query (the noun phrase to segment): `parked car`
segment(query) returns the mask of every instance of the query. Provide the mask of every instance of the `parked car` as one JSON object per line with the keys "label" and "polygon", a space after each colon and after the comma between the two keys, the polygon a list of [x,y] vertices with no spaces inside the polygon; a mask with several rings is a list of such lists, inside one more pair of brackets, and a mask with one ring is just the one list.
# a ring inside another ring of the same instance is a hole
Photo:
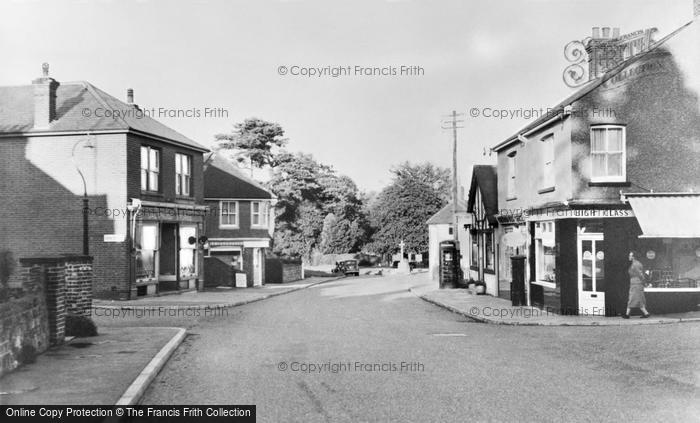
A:
{"label": "parked car", "polygon": [[342,272],[346,275],[350,275],[359,276],[359,269],[358,260],[347,260],[340,262],[340,263],[342,267]]}

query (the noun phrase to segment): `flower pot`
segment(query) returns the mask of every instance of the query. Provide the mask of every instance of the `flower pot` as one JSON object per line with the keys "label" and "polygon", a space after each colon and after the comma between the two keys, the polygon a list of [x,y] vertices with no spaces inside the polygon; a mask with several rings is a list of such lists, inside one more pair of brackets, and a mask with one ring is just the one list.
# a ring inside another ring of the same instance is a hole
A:
{"label": "flower pot", "polygon": [[485,294],[486,290],[486,286],[482,284],[478,284],[480,285],[476,285],[476,293],[477,295],[481,295]]}
{"label": "flower pot", "polygon": [[470,282],[467,284],[467,288],[471,294],[474,294],[476,289],[476,284],[474,282]]}

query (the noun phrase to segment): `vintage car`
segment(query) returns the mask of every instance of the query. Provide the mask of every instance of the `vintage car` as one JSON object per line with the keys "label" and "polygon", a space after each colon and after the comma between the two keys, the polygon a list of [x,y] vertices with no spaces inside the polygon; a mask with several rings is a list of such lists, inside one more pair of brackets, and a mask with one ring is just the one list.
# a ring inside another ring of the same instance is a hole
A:
{"label": "vintage car", "polygon": [[359,269],[358,260],[347,260],[336,262],[335,268],[331,270],[334,273],[342,273],[346,275],[350,275],[359,276]]}

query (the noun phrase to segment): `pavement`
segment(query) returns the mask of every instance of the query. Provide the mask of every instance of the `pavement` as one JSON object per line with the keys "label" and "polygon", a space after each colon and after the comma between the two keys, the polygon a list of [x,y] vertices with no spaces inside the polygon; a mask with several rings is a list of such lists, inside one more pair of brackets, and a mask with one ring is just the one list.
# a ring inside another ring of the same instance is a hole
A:
{"label": "pavement", "polygon": [[137,399],[138,387],[133,382],[142,383],[153,377],[184,338],[184,329],[168,327],[100,328],[96,337],[75,338],[60,346],[54,347],[39,355],[35,363],[25,365],[0,378],[0,404],[23,405],[27,404],[60,405],[76,404],[89,405],[134,404]]}
{"label": "pavement", "polygon": [[134,309],[156,309],[160,308],[177,309],[210,309],[234,307],[307,288],[322,283],[337,279],[337,277],[311,277],[304,280],[281,284],[267,284],[259,287],[237,288],[220,287],[208,289],[204,291],[190,291],[179,294],[173,294],[135,299],[126,301],[93,299],[93,310],[119,309],[123,310]]}
{"label": "pavement", "polygon": [[638,316],[633,316],[629,319],[624,319],[620,317],[590,316],[578,316],[562,315],[535,307],[526,306],[518,307],[512,306],[511,301],[488,295],[480,295],[472,294],[468,289],[437,289],[438,282],[431,280],[428,273],[419,273],[411,276],[411,286],[408,290],[424,300],[479,322],[503,325],[564,326],[616,326],[668,324],[688,322],[700,322],[700,311],[659,315],[653,315],[649,318],[643,319]]}
{"label": "pavement", "polygon": [[[73,404],[88,405],[131,405],[139,403],[145,391],[176,349],[184,342],[188,331],[183,327],[135,326],[150,317],[148,324],[186,323],[183,319],[169,318],[173,316],[183,317],[182,311],[211,310],[234,307],[255,302],[307,288],[339,278],[314,277],[293,283],[265,285],[261,287],[241,289],[215,289],[202,292],[189,292],[178,295],[169,295],[126,301],[93,300],[93,317],[98,325],[98,337],[71,338],[61,346],[53,347],[38,356],[35,363],[24,365],[0,378],[0,405],[44,404],[49,405]],[[133,312],[122,315],[139,318],[126,321],[129,326],[118,326],[120,319],[104,316],[116,310]],[[207,317],[207,313],[194,313],[187,317]],[[157,315],[143,312],[154,309],[159,311]],[[188,326],[196,319],[188,318]],[[141,312],[142,316],[137,316],[135,312]]]}

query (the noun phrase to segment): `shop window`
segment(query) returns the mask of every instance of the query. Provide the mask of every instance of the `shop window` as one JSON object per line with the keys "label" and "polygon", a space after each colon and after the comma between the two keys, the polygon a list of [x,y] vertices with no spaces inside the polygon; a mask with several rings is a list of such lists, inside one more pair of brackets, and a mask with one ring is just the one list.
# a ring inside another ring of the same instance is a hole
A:
{"label": "shop window", "polygon": [[156,276],[156,259],[159,242],[158,237],[158,225],[154,223],[152,224],[137,224],[134,239],[136,262],[136,280],[143,280],[154,279]]}
{"label": "shop window", "polygon": [[160,159],[160,150],[147,146],[141,146],[141,190],[157,192],[159,191]]}
{"label": "shop window", "polygon": [[219,205],[220,213],[220,227],[225,228],[238,228],[238,201],[221,201]]}
{"label": "shop window", "polygon": [[181,279],[188,279],[196,277],[197,273],[196,268],[196,250],[197,244],[196,239],[196,227],[182,225],[179,229],[179,262],[180,270],[179,274]]}
{"label": "shop window", "polygon": [[494,270],[495,256],[494,242],[493,232],[488,232],[484,234],[485,248],[485,268],[489,270]]}
{"label": "shop window", "polygon": [[546,284],[556,284],[555,261],[556,257],[555,250],[554,222],[539,222],[535,224],[535,245],[536,275],[537,281]]}
{"label": "shop window", "polygon": [[591,128],[591,178],[592,182],[624,182],[626,178],[626,156],[625,151],[626,147],[625,132],[625,128],[620,126],[596,126]]}
{"label": "shop window", "polygon": [[176,154],[175,161],[176,184],[175,189],[177,195],[186,196],[191,196],[191,157],[184,154]]}
{"label": "shop window", "polygon": [[542,139],[543,176],[542,187],[544,189],[554,187],[555,183],[554,172],[554,135],[549,135]]}

